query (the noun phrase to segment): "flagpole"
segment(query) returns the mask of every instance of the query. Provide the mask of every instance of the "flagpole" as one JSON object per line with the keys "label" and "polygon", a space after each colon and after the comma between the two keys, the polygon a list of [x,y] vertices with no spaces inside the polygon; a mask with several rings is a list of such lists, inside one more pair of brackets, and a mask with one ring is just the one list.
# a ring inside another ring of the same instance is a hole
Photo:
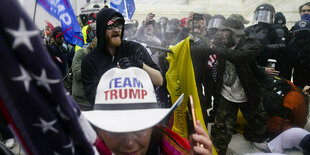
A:
{"label": "flagpole", "polygon": [[127,16],[128,20],[129,18],[127,7],[126,0],[122,0],[124,1],[124,6]]}
{"label": "flagpole", "polygon": [[36,10],[37,6],[38,0],[34,0],[37,2],[35,2],[35,6],[33,18],[33,23],[35,23]]}

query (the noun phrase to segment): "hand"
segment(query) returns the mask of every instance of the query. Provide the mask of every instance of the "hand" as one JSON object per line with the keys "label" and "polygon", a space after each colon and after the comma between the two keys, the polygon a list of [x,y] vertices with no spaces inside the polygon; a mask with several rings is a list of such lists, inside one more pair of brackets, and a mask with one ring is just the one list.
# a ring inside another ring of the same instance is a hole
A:
{"label": "hand", "polygon": [[154,16],[156,15],[152,13],[148,13],[147,17],[146,18],[145,25],[146,25],[150,22],[154,21]]}
{"label": "hand", "polygon": [[206,26],[206,20],[204,18],[203,20],[199,20],[198,22],[200,26],[201,29],[206,29],[207,24]]}
{"label": "hand", "polygon": [[190,13],[187,20],[186,21],[185,25],[183,26],[186,28],[191,28],[192,27],[192,23],[194,12],[190,12]]}
{"label": "hand", "polygon": [[[199,120],[197,122],[197,126],[195,128],[195,133],[190,136],[190,144],[191,146],[190,155],[198,154],[207,155],[212,155],[212,142],[210,138],[207,133],[206,133]],[[196,146],[196,142],[197,142],[201,145],[197,146]]]}
{"label": "hand", "polygon": [[131,65],[129,59],[126,57],[124,57],[120,59],[118,63],[120,68],[123,69],[127,69],[125,68],[131,67]]}
{"label": "hand", "polygon": [[310,86],[305,86],[302,91],[302,93],[304,93],[306,95],[310,95]]}
{"label": "hand", "polygon": [[120,68],[125,69],[129,67],[134,67],[143,68],[143,61],[139,59],[129,59],[128,57],[124,57],[119,60],[119,64]]}
{"label": "hand", "polygon": [[271,75],[278,76],[280,72],[275,70],[274,68],[270,67],[265,67],[265,72],[267,75]]}

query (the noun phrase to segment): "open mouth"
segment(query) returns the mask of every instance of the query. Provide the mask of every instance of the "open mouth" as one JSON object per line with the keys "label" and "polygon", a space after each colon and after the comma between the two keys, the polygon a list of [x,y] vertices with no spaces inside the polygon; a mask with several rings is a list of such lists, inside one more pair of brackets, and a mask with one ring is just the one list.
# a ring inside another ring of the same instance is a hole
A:
{"label": "open mouth", "polygon": [[112,37],[120,37],[120,34],[112,34]]}

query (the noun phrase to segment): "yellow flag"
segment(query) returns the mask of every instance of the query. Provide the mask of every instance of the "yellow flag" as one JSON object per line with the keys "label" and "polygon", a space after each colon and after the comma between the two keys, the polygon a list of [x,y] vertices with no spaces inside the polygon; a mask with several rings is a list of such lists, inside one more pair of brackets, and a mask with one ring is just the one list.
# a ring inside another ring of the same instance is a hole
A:
{"label": "yellow flag", "polygon": [[[187,108],[188,96],[191,95],[193,96],[196,114],[197,120],[199,120],[207,133],[206,126],[203,117],[199,98],[196,86],[195,76],[192,61],[190,52],[190,48],[189,37],[184,40],[176,45],[169,49],[173,52],[167,54],[167,59],[170,65],[170,66],[166,74],[167,84],[167,88],[171,96],[172,103],[174,103],[183,92],[185,97],[184,96],[183,102],[174,112],[174,120],[172,130],[177,133],[184,138],[188,138],[187,119]],[[213,155],[218,155],[217,154],[213,146]]]}
{"label": "yellow flag", "polygon": [[[82,29],[83,36],[84,42],[86,45],[87,43],[87,34],[88,24],[86,27],[85,25]],[[75,47],[75,52],[81,48],[83,48],[77,45]]]}
{"label": "yellow flag", "polygon": [[86,39],[87,41],[87,32],[86,32],[88,28],[88,24],[86,27],[85,25],[82,29],[83,36],[84,40],[85,45],[87,43]]}

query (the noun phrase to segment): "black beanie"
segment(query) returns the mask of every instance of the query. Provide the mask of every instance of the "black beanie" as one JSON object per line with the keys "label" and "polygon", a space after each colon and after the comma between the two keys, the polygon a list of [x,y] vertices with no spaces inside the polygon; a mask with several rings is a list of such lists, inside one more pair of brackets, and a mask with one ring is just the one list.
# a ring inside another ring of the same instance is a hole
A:
{"label": "black beanie", "polygon": [[59,26],[58,26],[54,28],[53,31],[53,38],[56,38],[58,32],[61,32],[62,34],[62,28]]}
{"label": "black beanie", "polygon": [[286,19],[282,12],[278,12],[275,14],[275,18],[274,23],[279,24],[286,24]]}

